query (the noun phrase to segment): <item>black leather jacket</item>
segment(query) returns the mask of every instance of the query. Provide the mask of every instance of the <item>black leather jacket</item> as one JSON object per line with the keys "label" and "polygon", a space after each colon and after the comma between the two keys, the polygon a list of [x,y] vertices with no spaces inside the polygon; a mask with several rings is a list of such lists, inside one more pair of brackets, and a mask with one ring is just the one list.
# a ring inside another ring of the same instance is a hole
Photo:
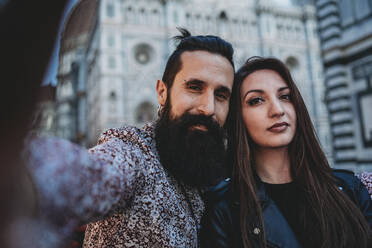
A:
{"label": "black leather jacket", "polygon": [[[217,185],[216,187],[210,188],[206,195],[206,199],[208,204],[208,208],[204,217],[201,238],[202,247],[211,247],[215,248],[222,247],[242,247],[240,227],[240,212],[239,199],[233,195],[230,184],[230,180],[226,179]],[[285,248],[299,248],[301,247],[289,225],[274,202],[269,197],[265,192],[263,184],[259,179],[257,183],[258,189],[258,194],[263,213],[264,225],[267,244],[268,247]],[[349,196],[352,201],[359,207],[366,218],[372,230],[372,202],[367,190],[361,182],[352,172],[344,170],[334,170],[334,175],[337,180],[338,187]],[[260,247],[258,241],[258,236],[263,234],[258,226],[249,232],[255,243],[255,247]]]}

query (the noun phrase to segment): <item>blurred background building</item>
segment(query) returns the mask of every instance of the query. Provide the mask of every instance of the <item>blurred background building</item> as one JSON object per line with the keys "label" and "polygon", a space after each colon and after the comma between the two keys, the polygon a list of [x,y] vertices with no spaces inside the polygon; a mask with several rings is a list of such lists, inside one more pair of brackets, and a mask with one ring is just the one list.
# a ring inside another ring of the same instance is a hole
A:
{"label": "blurred background building", "polygon": [[372,44],[372,0],[358,0],[354,1],[346,0],[318,0],[316,4],[322,53],[325,73],[326,99],[330,120],[334,158],[335,165],[344,168],[351,168],[357,171],[372,171],[372,165]]}
{"label": "blurred background building", "polygon": [[38,133],[56,135],[88,147],[95,145],[99,134],[107,128],[121,126],[126,124],[140,126],[155,119],[158,105],[155,90],[156,80],[161,78],[168,57],[175,47],[171,37],[178,34],[177,27],[185,27],[193,34],[210,34],[220,36],[233,44],[235,51],[235,61],[237,69],[248,58],[256,55],[277,57],[288,65],[304,98],[322,144],[331,162],[332,158],[329,125],[327,111],[324,101],[324,88],[322,62],[317,27],[316,13],[313,1],[297,0],[232,0],[228,1],[210,0],[199,1],[195,0],[75,0],[76,3],[67,16],[61,35],[57,76],[58,82],[51,97],[41,103],[37,119],[40,127],[36,128]]}
{"label": "blurred background building", "polygon": [[56,87],[50,84],[49,85],[45,85],[40,88],[39,101],[34,115],[34,119],[32,125],[32,133],[42,136],[55,135],[57,131],[56,126],[56,105],[55,107],[56,101]]}
{"label": "blurred background building", "polygon": [[98,19],[98,1],[94,0],[78,1],[78,3],[69,14],[63,28],[60,41],[59,60],[57,79],[58,79],[56,97],[56,135],[70,140],[83,145],[87,145],[88,131],[88,114],[95,110],[90,108],[88,113],[87,102],[87,91],[93,87],[87,88],[86,67],[86,52],[88,48],[92,34]]}
{"label": "blurred background building", "polygon": [[290,68],[306,102],[322,143],[326,151],[330,151],[328,117],[324,102],[323,74],[316,20],[316,13],[312,1],[254,0],[232,0],[228,1],[210,0],[199,1],[195,0],[81,0],[74,6],[67,19],[62,35],[59,62],[56,100],[57,110],[57,135],[88,146],[95,145],[98,136],[104,129],[128,124],[140,126],[156,117],[157,101],[155,90],[156,80],[161,78],[167,60],[175,45],[170,38],[178,33],[176,27],[184,27],[190,30],[192,34],[210,34],[220,36],[233,44],[235,51],[235,61],[237,68],[248,58],[255,55],[274,56],[284,61]]}

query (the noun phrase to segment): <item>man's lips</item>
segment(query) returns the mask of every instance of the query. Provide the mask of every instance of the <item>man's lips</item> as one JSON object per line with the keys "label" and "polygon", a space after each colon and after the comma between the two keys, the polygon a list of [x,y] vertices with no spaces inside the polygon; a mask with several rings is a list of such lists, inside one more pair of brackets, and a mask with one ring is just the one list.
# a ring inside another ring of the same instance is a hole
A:
{"label": "man's lips", "polygon": [[273,132],[282,132],[282,131],[286,130],[289,125],[289,124],[285,122],[280,122],[282,123],[277,123],[268,128],[267,130]]}
{"label": "man's lips", "polygon": [[199,124],[195,125],[194,125],[190,127],[190,130],[195,130],[206,131],[204,132],[208,131],[207,127],[203,125]]}

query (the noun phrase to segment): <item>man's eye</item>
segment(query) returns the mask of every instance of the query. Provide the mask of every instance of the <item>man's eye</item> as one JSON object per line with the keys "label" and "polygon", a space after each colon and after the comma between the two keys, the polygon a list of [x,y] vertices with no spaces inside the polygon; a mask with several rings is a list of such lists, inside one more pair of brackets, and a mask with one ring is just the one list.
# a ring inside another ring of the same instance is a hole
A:
{"label": "man's eye", "polygon": [[192,90],[199,91],[202,89],[200,86],[196,85],[188,85],[188,88]]}
{"label": "man's eye", "polygon": [[226,100],[229,98],[224,94],[216,94],[216,97],[221,100]]}
{"label": "man's eye", "polygon": [[264,101],[262,100],[264,99],[257,97],[255,98],[254,98],[248,101],[248,104],[251,106],[257,105],[258,104]]}

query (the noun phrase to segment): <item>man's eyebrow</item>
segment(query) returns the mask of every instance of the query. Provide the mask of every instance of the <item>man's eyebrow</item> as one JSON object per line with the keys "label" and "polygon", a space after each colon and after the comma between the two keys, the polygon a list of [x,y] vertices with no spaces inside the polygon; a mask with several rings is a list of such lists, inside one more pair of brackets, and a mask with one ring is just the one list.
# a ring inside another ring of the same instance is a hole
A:
{"label": "man's eyebrow", "polygon": [[[206,83],[205,81],[198,79],[190,78],[192,79],[186,80],[185,79],[185,84],[188,85],[192,85],[190,84],[201,86],[205,85]],[[231,95],[231,91],[228,87],[224,86],[222,86],[220,87],[215,91],[223,93],[228,94],[229,97]]]}
{"label": "man's eyebrow", "polygon": [[254,90],[250,90],[246,92],[243,98],[243,99],[250,93],[255,92],[260,93],[264,93],[264,91],[260,89],[252,89]]}
{"label": "man's eyebrow", "polygon": [[188,85],[192,84],[196,84],[200,86],[205,84],[205,82],[199,79],[190,78],[192,79],[185,80],[185,84]]}

